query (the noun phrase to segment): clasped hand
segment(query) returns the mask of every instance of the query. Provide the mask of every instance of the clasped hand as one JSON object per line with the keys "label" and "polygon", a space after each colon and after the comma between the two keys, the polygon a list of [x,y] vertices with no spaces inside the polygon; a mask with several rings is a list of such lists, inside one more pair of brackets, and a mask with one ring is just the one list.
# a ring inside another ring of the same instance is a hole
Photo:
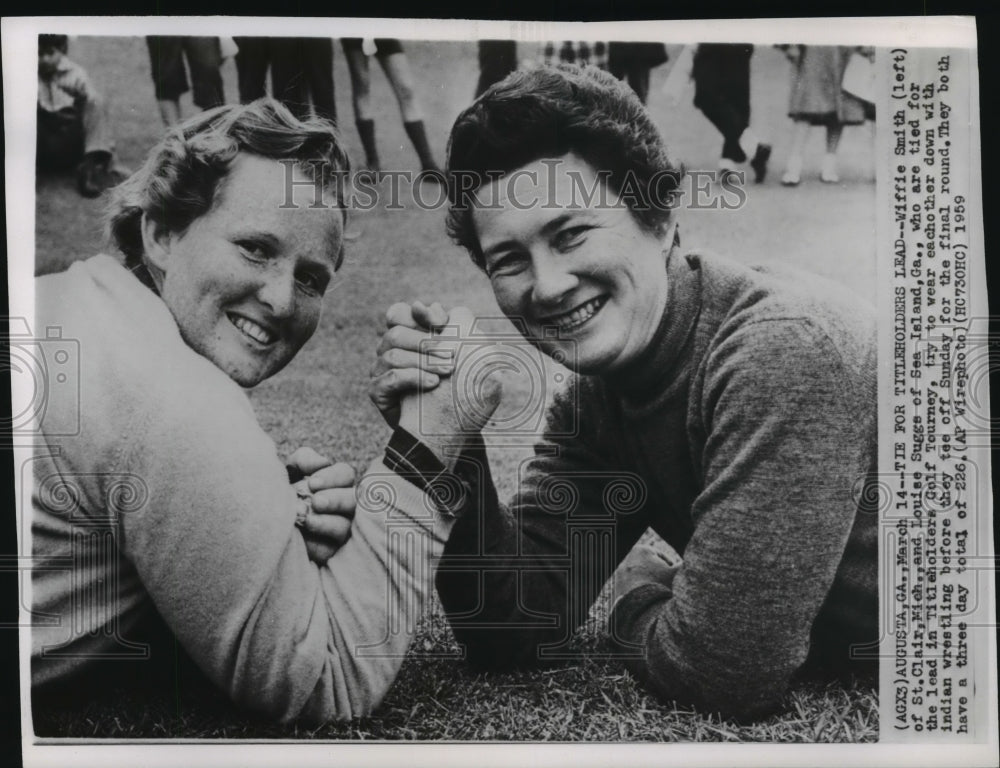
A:
{"label": "clasped hand", "polygon": [[369,397],[391,427],[403,427],[433,450],[446,466],[452,467],[461,448],[471,436],[478,434],[499,405],[502,392],[501,384],[490,372],[488,366],[463,376],[463,362],[467,361],[475,318],[468,308],[457,307],[448,312],[439,304],[425,305],[420,302],[393,304],[386,313],[387,330],[380,338],[376,361],[371,371]]}
{"label": "clasped hand", "polygon": [[355,473],[351,466],[342,462],[334,463],[311,448],[303,447],[295,451],[286,462],[291,474],[300,477],[293,485],[300,498],[308,499],[308,510],[299,525],[310,560],[322,566],[349,539],[356,506]]}
{"label": "clasped hand", "polygon": [[[500,404],[501,385],[490,375],[475,378],[475,392],[464,386],[455,387],[453,374],[460,369],[464,358],[463,343],[468,341],[475,318],[467,308],[457,307],[448,314],[439,303],[428,306],[415,302],[394,304],[386,313],[387,328],[378,345],[376,362],[371,371],[370,398],[390,426],[401,426],[429,446],[447,466],[453,466],[459,450],[469,436],[478,433]],[[335,463],[310,448],[300,448],[286,461],[290,471],[300,478],[293,484],[300,497],[308,501],[308,510],[299,523],[310,560],[322,565],[349,539],[356,506],[355,475],[353,468],[345,463]]]}

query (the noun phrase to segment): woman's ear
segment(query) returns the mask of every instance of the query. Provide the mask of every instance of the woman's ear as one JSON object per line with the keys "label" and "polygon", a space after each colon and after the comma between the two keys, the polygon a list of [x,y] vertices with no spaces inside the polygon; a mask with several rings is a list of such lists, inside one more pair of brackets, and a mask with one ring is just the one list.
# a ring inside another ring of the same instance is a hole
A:
{"label": "woman's ear", "polygon": [[173,237],[164,225],[153,220],[147,214],[143,212],[140,224],[143,248],[146,263],[162,273],[168,272]]}

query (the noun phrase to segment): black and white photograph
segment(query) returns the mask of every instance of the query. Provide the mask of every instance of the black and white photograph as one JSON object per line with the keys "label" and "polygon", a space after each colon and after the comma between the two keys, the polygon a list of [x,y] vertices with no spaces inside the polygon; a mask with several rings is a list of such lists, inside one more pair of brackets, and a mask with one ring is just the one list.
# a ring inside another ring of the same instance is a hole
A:
{"label": "black and white photograph", "polygon": [[26,764],[66,764],[78,749],[114,763],[166,759],[157,749],[185,744],[187,762],[379,760],[442,764],[462,757],[517,762],[661,764],[663,760],[774,764],[776,752],[717,752],[721,743],[797,744],[796,765],[912,757],[921,763],[988,765],[998,740],[988,397],[975,20],[893,20],[589,24],[249,18],[73,20],[55,17],[4,21],[12,415],[4,440],[14,454],[21,596],[21,701]]}

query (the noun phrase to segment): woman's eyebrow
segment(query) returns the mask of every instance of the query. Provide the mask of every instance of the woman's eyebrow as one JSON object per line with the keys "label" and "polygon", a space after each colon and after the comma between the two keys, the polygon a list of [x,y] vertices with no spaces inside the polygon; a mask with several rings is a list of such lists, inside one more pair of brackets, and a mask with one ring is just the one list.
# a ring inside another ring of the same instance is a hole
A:
{"label": "woman's eyebrow", "polygon": [[276,249],[281,245],[282,240],[273,233],[269,231],[248,228],[246,229],[238,229],[231,235],[231,239],[250,240],[263,245]]}
{"label": "woman's eyebrow", "polygon": [[565,224],[579,214],[576,211],[571,213],[564,213],[545,223],[540,230],[543,235],[547,236],[561,228]]}
{"label": "woman's eyebrow", "polygon": [[519,241],[512,239],[507,239],[491,246],[483,251],[483,256],[488,257],[496,254],[519,246]]}

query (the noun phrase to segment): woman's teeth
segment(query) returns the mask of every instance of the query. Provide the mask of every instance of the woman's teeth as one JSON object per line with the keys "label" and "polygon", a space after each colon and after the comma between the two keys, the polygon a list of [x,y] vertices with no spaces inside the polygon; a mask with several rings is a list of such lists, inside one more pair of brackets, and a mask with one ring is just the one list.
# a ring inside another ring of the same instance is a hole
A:
{"label": "woman's teeth", "polygon": [[563,331],[572,330],[580,326],[586,322],[598,312],[605,302],[604,298],[598,297],[565,314],[550,318],[549,322],[555,325],[558,329]]}
{"label": "woman's teeth", "polygon": [[272,335],[265,329],[259,325],[248,319],[240,316],[231,316],[231,322],[246,335],[261,344],[270,344],[273,340]]}

